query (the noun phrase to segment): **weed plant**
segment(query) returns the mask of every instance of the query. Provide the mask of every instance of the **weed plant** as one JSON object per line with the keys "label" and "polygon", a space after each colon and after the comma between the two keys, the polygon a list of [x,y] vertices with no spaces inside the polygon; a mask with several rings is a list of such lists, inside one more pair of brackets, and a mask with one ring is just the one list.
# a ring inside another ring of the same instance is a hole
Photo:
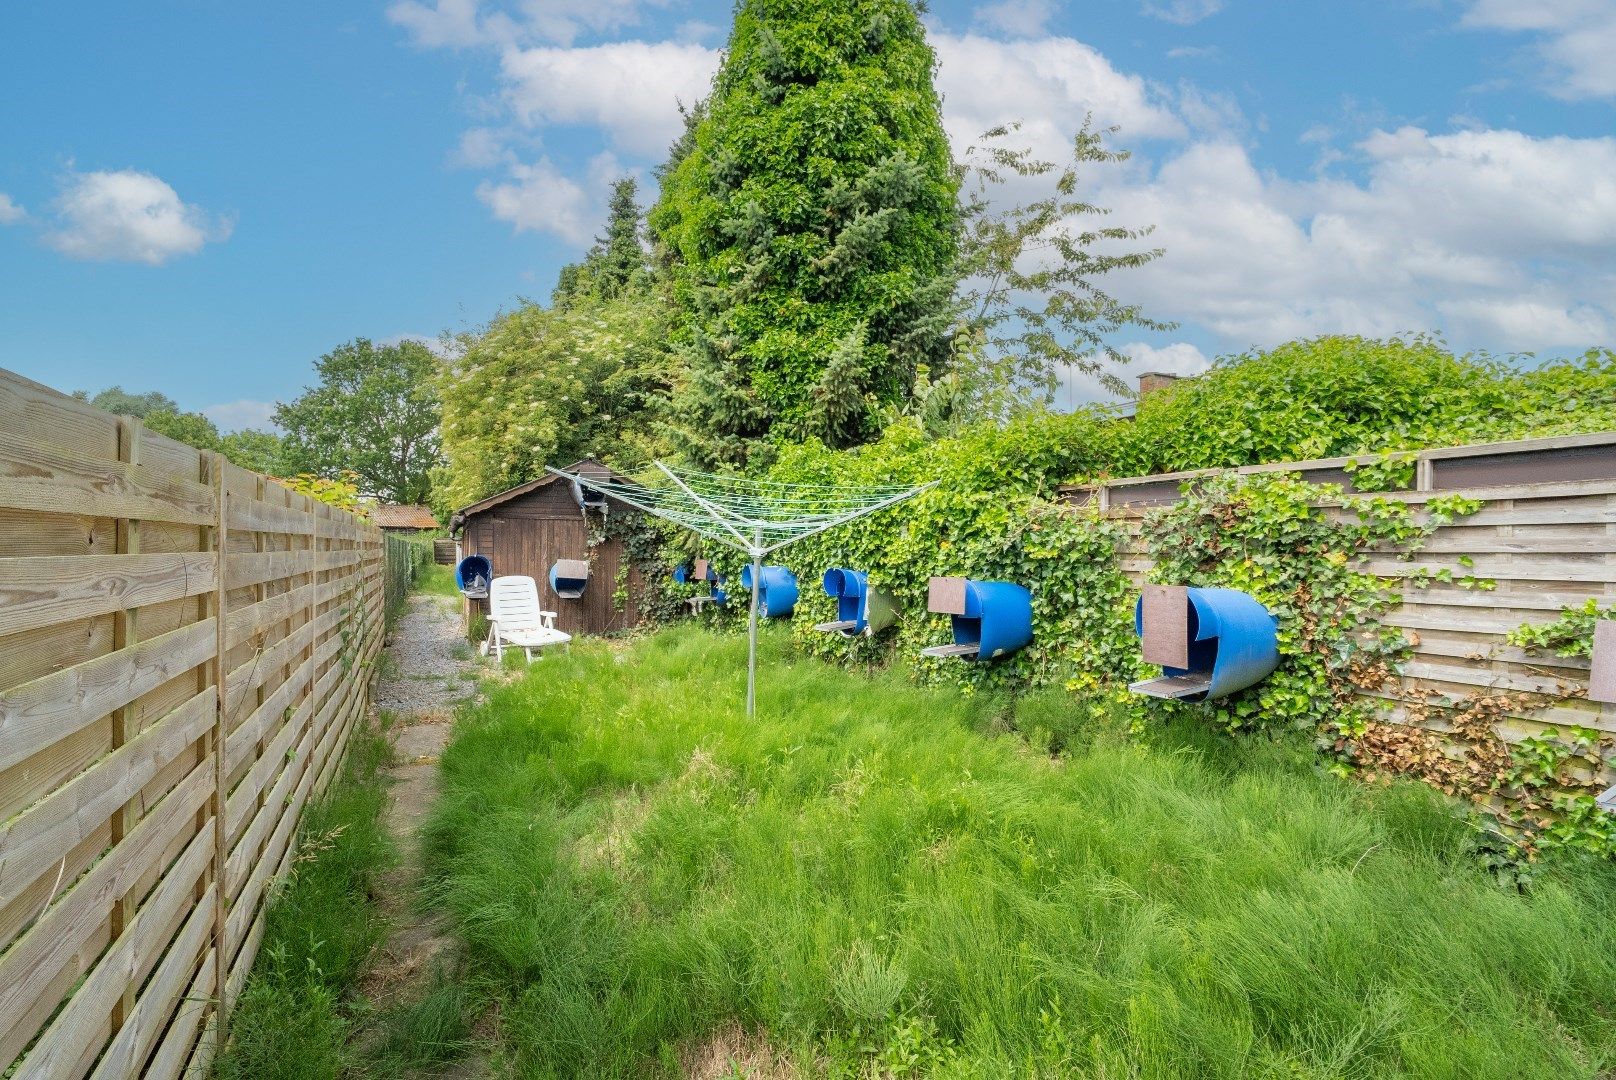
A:
{"label": "weed plant", "polygon": [[[496,983],[502,1047],[518,1075],[534,1077],[676,1077],[691,1048],[738,1024],[800,1075],[986,1077],[1567,1078],[1609,1075],[1616,1056],[1616,877],[1605,863],[1545,868],[1529,895],[1501,887],[1473,857],[1470,825],[1423,785],[1371,788],[1315,770],[1308,746],[1224,735],[1184,720],[1137,737],[1103,718],[1078,723],[1059,695],[1037,695],[1012,708],[987,696],[929,691],[784,657],[784,635],[766,634],[757,719],[741,712],[744,642],[683,628],[622,648],[582,643],[544,659],[463,718],[442,762],[444,793],[428,829],[430,886],[468,944],[471,964]],[[1056,758],[1009,730],[1035,727]]]}

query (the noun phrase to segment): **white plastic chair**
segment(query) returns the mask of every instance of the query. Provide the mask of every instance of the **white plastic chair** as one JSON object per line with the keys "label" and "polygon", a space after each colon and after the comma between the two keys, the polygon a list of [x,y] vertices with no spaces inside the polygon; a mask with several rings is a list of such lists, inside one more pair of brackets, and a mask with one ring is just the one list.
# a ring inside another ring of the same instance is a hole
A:
{"label": "white plastic chair", "polygon": [[485,655],[491,648],[497,659],[502,660],[504,645],[523,648],[527,662],[532,660],[532,649],[541,649],[549,645],[569,644],[572,636],[555,628],[556,612],[544,610],[540,607],[536,582],[532,577],[512,575],[493,578],[489,592],[489,636],[483,650]]}

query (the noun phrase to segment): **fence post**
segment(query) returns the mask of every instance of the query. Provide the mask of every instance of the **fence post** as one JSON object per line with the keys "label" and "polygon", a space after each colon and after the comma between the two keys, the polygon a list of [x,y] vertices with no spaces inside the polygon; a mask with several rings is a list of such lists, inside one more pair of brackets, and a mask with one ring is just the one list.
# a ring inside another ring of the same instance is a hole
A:
{"label": "fence post", "polygon": [[[139,419],[123,416],[118,422],[118,460],[132,466],[139,466],[143,428]],[[139,733],[139,723],[134,702],[129,702],[117,709],[112,715],[110,747],[115,750],[123,746]],[[113,613],[113,651],[131,648],[139,641],[137,608],[124,608]],[[111,913],[111,936],[115,941],[124,934],[137,911],[139,898],[131,886],[116,898]],[[138,555],[141,551],[141,525],[137,519],[119,517],[115,523],[115,552],[121,555]],[[110,845],[116,847],[138,822],[137,801],[132,799],[125,802],[110,818]],[[111,1010],[110,1025],[112,1032],[120,1030],[135,1006],[137,986],[130,981]]]}
{"label": "fence post", "polygon": [[226,959],[227,890],[226,873],[228,836],[225,823],[227,770],[226,763],[226,632],[225,609],[226,585],[226,552],[228,536],[227,493],[223,455],[215,452],[212,465],[217,514],[214,538],[216,580],[213,609],[216,626],[215,668],[216,706],[213,734],[214,768],[214,867],[215,901],[213,939],[215,959],[215,1060],[222,1056],[226,1046],[228,1013],[226,995],[228,973]]}

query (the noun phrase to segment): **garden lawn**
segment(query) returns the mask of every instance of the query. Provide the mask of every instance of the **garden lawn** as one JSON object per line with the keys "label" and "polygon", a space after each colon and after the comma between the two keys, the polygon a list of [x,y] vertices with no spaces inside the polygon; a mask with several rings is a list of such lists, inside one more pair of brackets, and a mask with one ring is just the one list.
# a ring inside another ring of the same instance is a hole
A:
{"label": "garden lawn", "polygon": [[434,889],[493,989],[502,1055],[524,1076],[916,1076],[1572,1078],[1601,1076],[1616,1058],[1616,879],[1605,865],[1541,871],[1529,896],[1498,886],[1471,852],[1472,829],[1424,787],[1371,788],[1318,773],[1304,749],[1214,735],[1191,725],[1131,737],[1105,721],[1063,732],[1065,755],[1052,761],[1006,727],[1073,727],[1071,698],[1037,696],[1008,716],[1002,703],[852,675],[815,661],[786,661],[782,635],[767,636],[756,721],[741,712],[745,642],[688,629],[665,632],[626,649],[587,643],[547,657],[462,719],[442,762],[444,794],[428,832]]}

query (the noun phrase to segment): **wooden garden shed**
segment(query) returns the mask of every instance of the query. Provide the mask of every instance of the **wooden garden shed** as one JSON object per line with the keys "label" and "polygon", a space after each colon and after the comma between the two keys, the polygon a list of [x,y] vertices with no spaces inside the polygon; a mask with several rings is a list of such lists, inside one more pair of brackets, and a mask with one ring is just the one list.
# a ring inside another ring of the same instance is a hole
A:
{"label": "wooden garden shed", "polygon": [[[583,508],[571,482],[548,473],[454,512],[449,529],[460,545],[459,559],[479,554],[490,561],[493,576],[524,575],[537,581],[542,607],[558,612],[557,628],[572,634],[602,634],[631,628],[638,623],[645,582],[630,563],[623,541],[610,537],[590,548],[589,535],[599,535],[612,515],[638,512],[616,500],[588,492],[589,509]],[[550,580],[552,570],[561,560],[577,560],[589,563],[588,579],[581,596],[571,598],[558,595]],[[566,472],[624,481],[599,462],[585,460],[566,467]],[[487,613],[487,600],[466,600],[468,618],[475,612]],[[626,587],[626,595],[618,596],[620,587]]]}

